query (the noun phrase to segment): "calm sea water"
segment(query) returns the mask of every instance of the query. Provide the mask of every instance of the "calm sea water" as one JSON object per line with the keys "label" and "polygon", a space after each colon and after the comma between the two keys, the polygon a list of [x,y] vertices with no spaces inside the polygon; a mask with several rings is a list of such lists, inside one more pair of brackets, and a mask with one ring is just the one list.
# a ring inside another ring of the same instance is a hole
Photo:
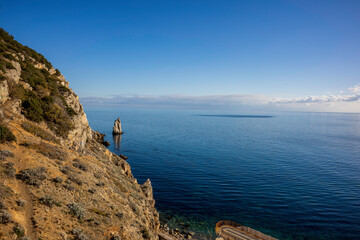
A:
{"label": "calm sea water", "polygon": [[[360,114],[310,113],[274,113],[270,114],[226,113],[198,111],[166,110],[90,109],[86,110],[91,127],[107,135],[106,139],[111,142],[110,151],[128,156],[132,171],[139,183],[151,179],[157,206],[163,218],[169,220],[169,224],[184,223],[192,229],[213,234],[215,223],[223,219],[230,219],[281,239],[360,239]],[[121,117],[124,134],[121,137],[121,144],[116,144],[111,133],[114,120]]]}

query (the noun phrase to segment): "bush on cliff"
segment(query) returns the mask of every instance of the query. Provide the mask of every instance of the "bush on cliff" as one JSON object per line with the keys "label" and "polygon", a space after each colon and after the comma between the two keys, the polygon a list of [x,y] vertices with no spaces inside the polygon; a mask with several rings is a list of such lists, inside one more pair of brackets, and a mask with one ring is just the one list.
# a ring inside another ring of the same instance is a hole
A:
{"label": "bush on cliff", "polygon": [[16,138],[10,130],[5,126],[1,124],[0,125],[0,143],[5,143],[6,141],[13,142],[11,141],[16,141]]}

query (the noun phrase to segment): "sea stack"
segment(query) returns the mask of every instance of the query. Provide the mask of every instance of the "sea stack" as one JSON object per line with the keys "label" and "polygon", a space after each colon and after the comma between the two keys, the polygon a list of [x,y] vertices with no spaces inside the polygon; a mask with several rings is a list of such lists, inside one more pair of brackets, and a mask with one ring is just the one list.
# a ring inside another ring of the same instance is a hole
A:
{"label": "sea stack", "polygon": [[121,127],[121,122],[120,118],[119,118],[115,120],[113,128],[113,135],[118,135],[123,134]]}

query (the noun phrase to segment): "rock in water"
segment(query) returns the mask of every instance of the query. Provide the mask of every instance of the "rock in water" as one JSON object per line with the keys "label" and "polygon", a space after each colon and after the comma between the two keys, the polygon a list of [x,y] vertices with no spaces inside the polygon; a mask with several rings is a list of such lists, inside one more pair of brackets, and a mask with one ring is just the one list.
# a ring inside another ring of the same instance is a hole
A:
{"label": "rock in water", "polygon": [[121,122],[120,118],[119,118],[115,120],[113,130],[113,135],[116,135],[123,134],[121,127]]}

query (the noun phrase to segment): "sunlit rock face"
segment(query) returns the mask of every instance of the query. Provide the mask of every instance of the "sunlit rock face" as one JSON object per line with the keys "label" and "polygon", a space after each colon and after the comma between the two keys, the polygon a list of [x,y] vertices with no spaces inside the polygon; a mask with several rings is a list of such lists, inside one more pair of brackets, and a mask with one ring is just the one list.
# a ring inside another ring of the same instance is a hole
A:
{"label": "sunlit rock face", "polygon": [[120,118],[119,118],[115,120],[113,128],[113,135],[118,135],[123,133],[122,130],[121,126],[121,122]]}

